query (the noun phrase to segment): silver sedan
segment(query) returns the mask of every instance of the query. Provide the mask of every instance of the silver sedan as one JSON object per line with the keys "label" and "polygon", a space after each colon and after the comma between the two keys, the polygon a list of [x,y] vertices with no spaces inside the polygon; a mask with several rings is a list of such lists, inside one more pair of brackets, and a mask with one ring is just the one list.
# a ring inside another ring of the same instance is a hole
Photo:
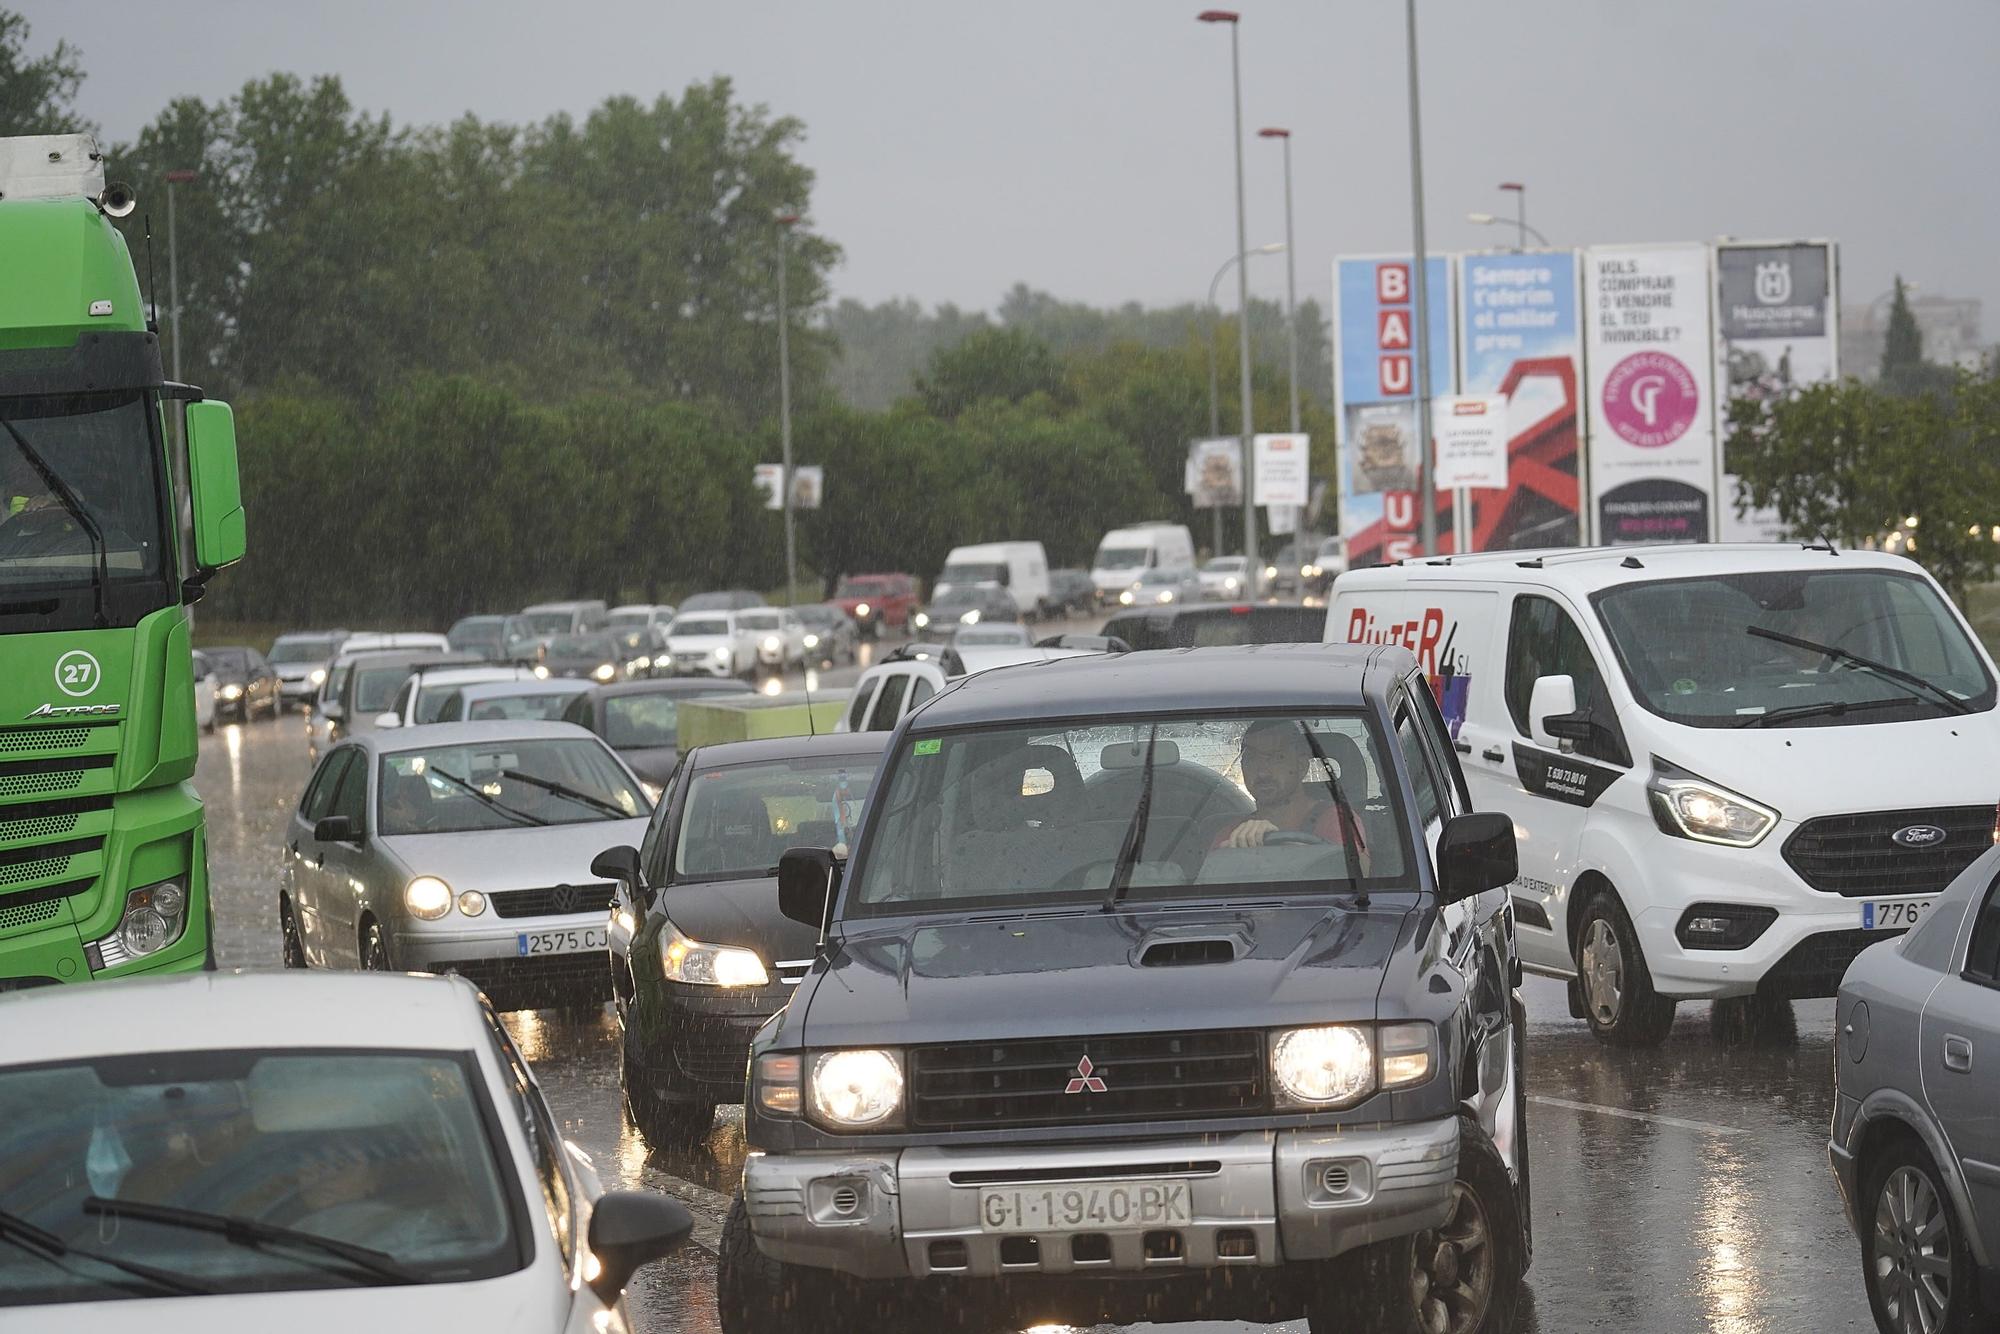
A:
{"label": "silver sedan", "polygon": [[1888,1334],[1959,1334],[2000,1328],[2000,1126],[2000,849],[1994,849],[1957,877],[1907,935],[1868,948],[1849,966],[1837,1000],[1836,1110],[1829,1152],[1850,1221],[1860,1239],[1866,1287],[1878,1327]]}
{"label": "silver sedan", "polygon": [[556,722],[483,722],[428,725],[352,737],[330,751],[315,770],[292,816],[282,866],[279,911],[287,966],[452,972],[470,977],[502,1010],[599,1003],[608,998],[606,936],[612,887],[589,874],[590,862],[605,845],[641,839],[651,808],[639,781],[600,739],[573,725]]}

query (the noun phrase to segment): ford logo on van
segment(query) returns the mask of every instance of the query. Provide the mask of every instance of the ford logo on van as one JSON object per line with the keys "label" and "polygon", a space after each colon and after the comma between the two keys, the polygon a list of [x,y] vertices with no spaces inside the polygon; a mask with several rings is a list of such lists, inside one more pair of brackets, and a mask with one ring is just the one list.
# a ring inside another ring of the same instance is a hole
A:
{"label": "ford logo on van", "polygon": [[1944,829],[1934,825],[1919,824],[1905,827],[1894,832],[1891,836],[1892,841],[1904,848],[1923,848],[1932,846],[1944,841],[1947,835]]}

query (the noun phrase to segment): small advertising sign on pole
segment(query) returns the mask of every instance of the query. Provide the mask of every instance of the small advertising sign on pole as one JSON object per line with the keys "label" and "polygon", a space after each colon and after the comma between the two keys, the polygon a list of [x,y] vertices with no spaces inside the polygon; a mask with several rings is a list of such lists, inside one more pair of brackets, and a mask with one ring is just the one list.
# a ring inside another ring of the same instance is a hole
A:
{"label": "small advertising sign on pole", "polygon": [[1454,396],[1432,400],[1433,436],[1436,454],[1435,489],[1439,492],[1464,489],[1503,489],[1507,488],[1508,400],[1503,396]]}
{"label": "small advertising sign on pole", "polygon": [[1310,437],[1305,435],[1260,434],[1254,437],[1254,503],[1265,506],[1303,506],[1308,502],[1310,487],[1309,477]]}

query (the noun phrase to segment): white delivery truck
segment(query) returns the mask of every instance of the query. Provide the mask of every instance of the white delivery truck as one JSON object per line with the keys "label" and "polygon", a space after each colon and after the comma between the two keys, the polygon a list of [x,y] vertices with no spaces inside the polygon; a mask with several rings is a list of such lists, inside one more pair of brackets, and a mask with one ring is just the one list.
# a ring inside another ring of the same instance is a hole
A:
{"label": "white delivery truck", "polygon": [[1007,541],[957,547],[950,551],[932,589],[933,601],[955,588],[982,586],[1004,589],[1012,596],[1023,620],[1029,620],[1045,611],[1051,591],[1047,558],[1042,544],[1037,541]]}
{"label": "white delivery truck", "polygon": [[1960,614],[1925,571],[1904,558],[1829,546],[1684,546],[1493,553],[1412,561],[1343,574],[1333,585],[1327,640],[1401,644],[1417,653],[1435,690],[1477,806],[1509,813],[1519,829],[1519,878],[1511,888],[1522,960],[1527,968],[1570,981],[1571,1008],[1605,1042],[1648,1046],[1666,1038],[1678,999],[1716,999],[1717,1021],[1757,1024],[1798,998],[1834,995],[1848,962],[1869,943],[1914,927],[1946,884],[1996,840],[2000,742],[1994,666]]}
{"label": "white delivery truck", "polygon": [[1189,529],[1184,525],[1165,522],[1149,522],[1110,530],[1102,539],[1089,573],[1100,604],[1114,601],[1148,570],[1194,571],[1195,548]]}

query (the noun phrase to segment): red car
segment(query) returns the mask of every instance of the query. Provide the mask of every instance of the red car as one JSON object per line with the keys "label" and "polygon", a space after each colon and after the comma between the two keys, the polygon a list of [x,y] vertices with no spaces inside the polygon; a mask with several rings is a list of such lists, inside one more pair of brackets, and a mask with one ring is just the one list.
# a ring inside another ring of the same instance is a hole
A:
{"label": "red car", "polygon": [[884,625],[900,629],[907,627],[910,617],[921,603],[921,584],[914,576],[904,573],[850,574],[842,578],[832,600],[854,619],[864,635],[877,636]]}

